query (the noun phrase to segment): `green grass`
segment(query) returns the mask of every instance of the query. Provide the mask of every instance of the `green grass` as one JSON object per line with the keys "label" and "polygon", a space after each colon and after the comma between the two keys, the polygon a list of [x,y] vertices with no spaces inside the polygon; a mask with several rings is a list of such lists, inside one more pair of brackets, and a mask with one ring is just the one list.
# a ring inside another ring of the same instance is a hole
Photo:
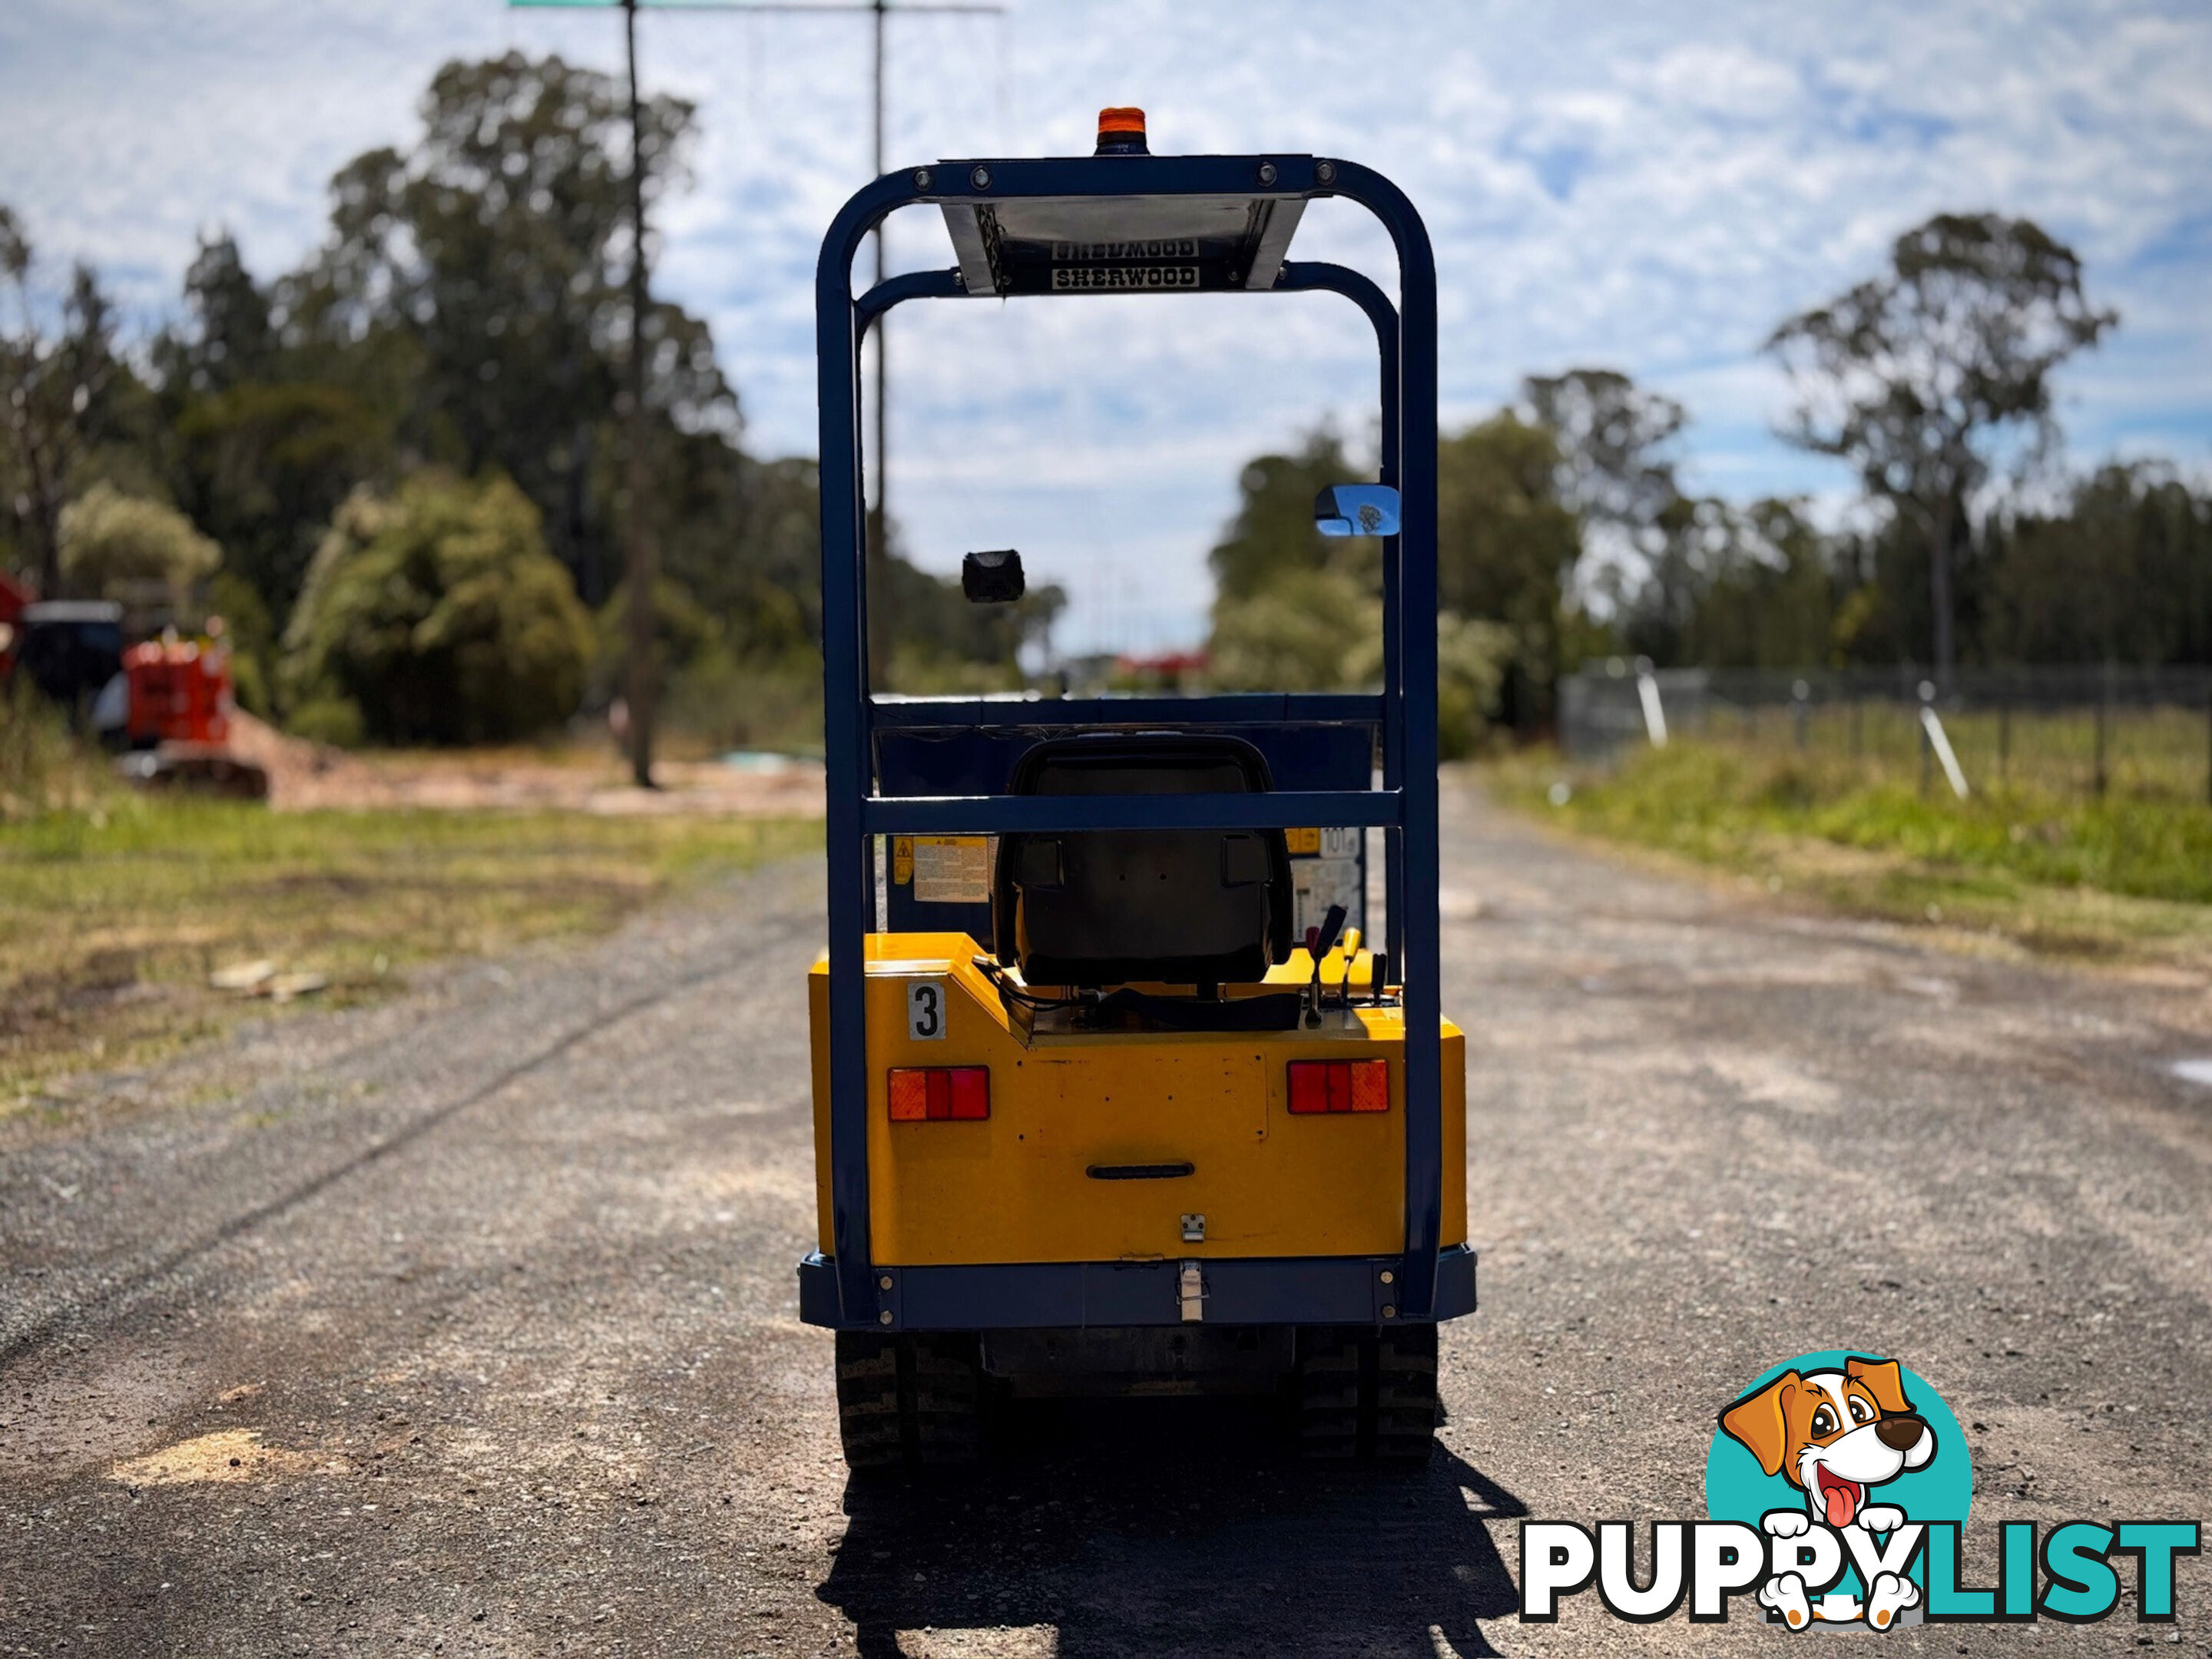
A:
{"label": "green grass", "polygon": [[1494,769],[1494,783],[1504,797],[1581,832],[1665,850],[1757,878],[1771,890],[1803,892],[1854,913],[2001,933],[2037,950],[2104,955],[2212,951],[2212,807],[2163,786],[2112,790],[2101,799],[2009,782],[1955,800],[1938,774],[1927,794],[1884,759],[1767,744],[1678,740],[1665,750],[1632,751],[1616,771],[1577,771],[1546,757],[1520,756]]}
{"label": "green grass", "polygon": [[703,878],[819,846],[818,823],[692,817],[453,811],[274,813],[258,805],[172,799],[96,788],[69,805],[0,824],[0,1114],[67,1071],[134,1064],[266,1006],[209,989],[208,974],[226,964],[262,959],[329,977],[325,1002],[359,1000],[398,988],[406,969],[446,956],[496,951],[544,938],[604,931],[651,901]]}

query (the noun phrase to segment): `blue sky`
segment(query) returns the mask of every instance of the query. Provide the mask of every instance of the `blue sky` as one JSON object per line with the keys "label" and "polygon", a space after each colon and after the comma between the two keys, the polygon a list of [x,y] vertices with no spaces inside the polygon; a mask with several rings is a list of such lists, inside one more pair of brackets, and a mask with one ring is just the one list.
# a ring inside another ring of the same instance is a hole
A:
{"label": "blue sky", "polygon": [[[1004,17],[906,15],[891,22],[891,162],[983,154],[1084,154],[1101,104],[1146,106],[1156,150],[1305,150],[1357,157],[1398,178],[1427,215],[1440,260],[1444,418],[1470,420],[1510,397],[1521,374],[1584,364],[1620,368],[1691,406],[1686,459],[1694,485],[1733,495],[1804,491],[1839,509],[1849,480],[1771,436],[1786,389],[1756,348],[1776,321],[1874,270],[1895,233],[1936,210],[2027,213],[2084,254],[2095,297],[2123,312],[2120,333],[2062,383],[2072,459],[2162,453],[2203,473],[2212,446],[2212,10],[2199,4],[1583,3],[1322,5],[1010,0]],[[1152,647],[1203,634],[1206,550],[1232,506],[1237,462],[1328,416],[1355,438],[1369,428],[1374,368],[1356,313],[1325,296],[909,306],[894,337],[892,490],[909,550],[944,569],[967,547],[1013,544],[1074,594],[1063,646]],[[301,258],[321,236],[328,176],[361,149],[411,137],[420,93],[440,61],[522,46],[612,67],[619,43],[614,16],[507,9],[495,0],[15,0],[0,13],[0,189],[49,256],[99,264],[142,330],[169,315],[198,230],[228,225],[263,276]],[[758,450],[813,450],[810,271],[823,225],[868,170],[868,23],[859,16],[649,15],[640,28],[647,82],[699,103],[696,186],[665,214],[661,286],[711,321]],[[1388,272],[1387,244],[1340,204],[1310,213],[1297,249]],[[894,267],[950,263],[940,222],[908,214],[890,232]]]}

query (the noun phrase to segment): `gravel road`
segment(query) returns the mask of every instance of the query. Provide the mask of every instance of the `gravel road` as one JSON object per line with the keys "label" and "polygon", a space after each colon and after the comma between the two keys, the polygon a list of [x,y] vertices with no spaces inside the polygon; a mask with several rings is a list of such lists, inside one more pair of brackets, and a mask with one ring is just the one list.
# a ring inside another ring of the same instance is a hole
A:
{"label": "gravel road", "polygon": [[[1025,1412],[1004,1458],[965,1482],[879,1493],[848,1488],[836,1452],[827,1337],[796,1324],[792,1267],[811,1229],[803,974],[821,939],[816,869],[762,872],[593,945],[457,969],[383,1008],[283,1019],[0,1134],[0,1655],[1443,1655],[1776,1650],[1771,1629],[1620,1626],[1577,1601],[1548,1629],[1514,1620],[1517,1518],[1696,1516],[1714,1412],[1766,1365],[1836,1345],[1897,1357],[1939,1386],[1972,1436],[1984,1517],[2207,1517],[2212,1092],[2169,1068],[2212,1052],[2212,992],[2199,980],[2073,975],[1954,951],[1569,848],[1462,791],[1447,803],[1446,1006],[1469,1029],[1471,1192],[1485,1304],[1444,1340],[1449,1425],[1416,1480],[1304,1471],[1245,1411],[1184,1402]],[[2137,1626],[1901,1630],[1883,1639],[1911,1653],[2133,1650]],[[2179,1651],[2207,1651],[2212,1602],[2203,1561],[2182,1563]]]}

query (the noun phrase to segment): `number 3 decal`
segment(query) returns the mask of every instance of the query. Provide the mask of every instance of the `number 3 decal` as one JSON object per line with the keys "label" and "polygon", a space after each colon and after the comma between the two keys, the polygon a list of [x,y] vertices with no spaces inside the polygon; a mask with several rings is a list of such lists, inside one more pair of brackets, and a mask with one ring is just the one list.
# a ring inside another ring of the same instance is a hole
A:
{"label": "number 3 decal", "polygon": [[940,1040],[945,1036],[945,1027],[943,984],[937,981],[917,981],[908,988],[908,1028],[910,1039],[917,1041]]}

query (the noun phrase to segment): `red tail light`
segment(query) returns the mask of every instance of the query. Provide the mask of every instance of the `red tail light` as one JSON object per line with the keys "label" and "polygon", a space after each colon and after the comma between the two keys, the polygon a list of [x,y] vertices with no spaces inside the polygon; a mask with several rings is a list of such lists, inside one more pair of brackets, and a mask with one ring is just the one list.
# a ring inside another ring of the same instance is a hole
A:
{"label": "red tail light", "polygon": [[1295,1115],[1387,1112],[1389,1106],[1389,1062],[1378,1060],[1293,1061],[1288,1066],[1289,1110]]}
{"label": "red tail light", "polygon": [[894,1068],[888,1073],[889,1116],[892,1121],[975,1121],[989,1118],[989,1072],[986,1066]]}

